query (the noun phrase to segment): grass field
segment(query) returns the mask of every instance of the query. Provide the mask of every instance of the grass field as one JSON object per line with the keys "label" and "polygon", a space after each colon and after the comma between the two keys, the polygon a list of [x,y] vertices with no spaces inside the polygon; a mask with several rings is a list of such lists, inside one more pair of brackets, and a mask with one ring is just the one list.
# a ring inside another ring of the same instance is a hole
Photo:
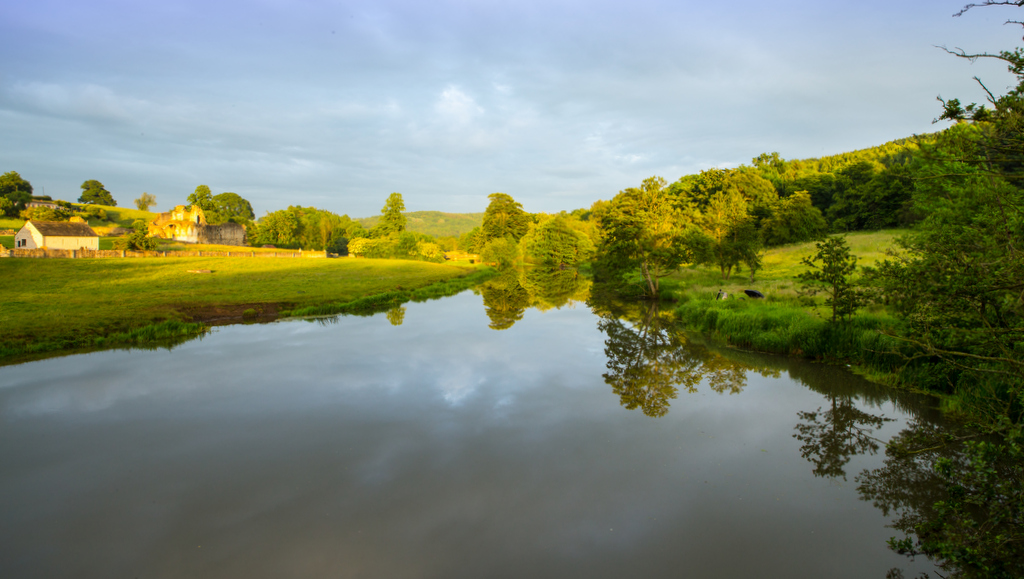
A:
{"label": "grass field", "polygon": [[[477,268],[401,260],[333,259],[158,258],[150,259],[12,259],[0,259],[0,294],[4,301],[0,313],[0,359],[32,352],[86,347],[102,337],[133,330],[166,320],[212,322],[242,319],[246,309],[256,316],[275,316],[279,310],[295,310],[331,303],[342,303],[385,292],[414,289],[473,273]],[[209,270],[209,273],[193,273],[189,270]]]}
{"label": "grass field", "polygon": [[[748,271],[736,273],[728,280],[722,280],[719,270],[708,267],[686,268],[662,281],[665,300],[674,303],[676,317],[688,328],[709,334],[736,346],[767,352],[862,364],[864,372],[880,377],[895,371],[900,361],[897,356],[874,354],[899,348],[878,330],[894,330],[901,324],[882,305],[870,305],[861,309],[851,324],[828,324],[832,311],[824,305],[822,293],[813,299],[799,296],[800,283],[796,276],[807,269],[800,261],[816,253],[814,242],[774,248],[766,253],[763,266],[752,283]],[[896,238],[907,231],[889,230],[876,232],[860,232],[846,235],[851,250],[858,258],[858,266],[872,266],[886,257],[886,250],[892,247]],[[759,290],[767,297],[763,300],[748,299],[743,293],[744,289]],[[715,297],[720,288],[730,294],[729,300],[717,301]]]}

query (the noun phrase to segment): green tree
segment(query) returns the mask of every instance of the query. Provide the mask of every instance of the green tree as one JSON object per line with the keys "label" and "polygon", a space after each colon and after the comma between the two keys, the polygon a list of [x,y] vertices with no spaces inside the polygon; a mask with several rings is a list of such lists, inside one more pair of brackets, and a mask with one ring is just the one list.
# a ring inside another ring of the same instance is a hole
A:
{"label": "green tree", "polygon": [[210,209],[215,212],[217,217],[220,222],[229,222],[243,224],[249,224],[254,220],[255,216],[251,205],[249,201],[237,194],[232,192],[225,192],[212,197],[210,201]]}
{"label": "green tree", "polygon": [[499,267],[504,268],[514,266],[519,260],[519,246],[510,238],[504,237],[500,237],[487,242],[480,254],[482,261],[489,263],[497,263]]}
{"label": "green tree", "polygon": [[394,233],[400,233],[406,230],[406,218],[403,213],[406,209],[401,193],[394,192],[390,195],[381,211],[382,216],[374,230],[381,236],[385,236]]}
{"label": "green tree", "polygon": [[485,212],[481,229],[485,239],[485,243],[495,239],[508,237],[517,242],[529,231],[530,217],[523,209],[521,204],[517,202],[509,195],[502,193],[494,193],[488,196],[490,202]]}
{"label": "green tree", "polygon": [[[958,122],[938,136],[933,144],[920,146],[921,167],[914,194],[914,205],[924,217],[912,233],[899,240],[902,251],[878,266],[883,295],[911,328],[895,337],[914,348],[913,359],[927,359],[934,370],[933,387],[956,393],[960,402],[986,421],[1019,423],[1024,410],[1024,246],[1024,114],[1024,48],[996,53],[969,54],[959,49],[953,53],[966,59],[991,58],[1005,62],[1018,83],[1002,96],[989,93],[991,111],[946,100],[942,117]],[[983,6],[1022,6],[1015,2],[986,2],[964,8]]]}
{"label": "green tree", "polygon": [[762,223],[762,232],[764,241],[767,246],[774,246],[822,239],[829,227],[820,210],[813,206],[811,196],[805,191],[799,191],[776,202],[772,208],[771,213]]}
{"label": "green tree", "polygon": [[711,243],[709,252],[705,254],[704,261],[712,263],[719,267],[723,279],[729,279],[733,269],[752,253],[756,253],[757,238],[750,234],[749,226],[751,219],[748,210],[748,202],[737,189],[727,189],[713,195],[709,201],[701,217],[701,224]]}
{"label": "green tree", "polygon": [[816,243],[816,253],[803,259],[802,264],[812,269],[796,276],[802,281],[803,294],[811,296],[823,291],[827,296],[824,304],[831,307],[833,323],[844,318],[849,320],[864,303],[864,294],[851,281],[850,276],[856,272],[857,257],[851,253],[845,237],[835,236]]}
{"label": "green tree", "polygon": [[594,216],[598,221],[603,240],[597,254],[598,268],[613,281],[628,282],[632,274],[639,273],[643,293],[650,298],[657,298],[659,291],[659,279],[677,270],[683,262],[693,262],[702,242],[702,236],[693,224],[693,213],[684,211],[676,207],[677,200],[664,192],[665,180],[655,176],[644,180],[640,188],[627,188],[606,204],[595,204]]}
{"label": "green tree", "polygon": [[31,201],[33,189],[30,183],[24,179],[15,171],[10,171],[0,176],[0,199],[5,199],[9,201],[9,204],[0,202],[0,215],[16,216],[25,208],[27,203]]}
{"label": "green tree", "polygon": [[78,200],[81,203],[94,204],[108,206],[117,206],[116,202],[113,198],[111,193],[107,191],[102,183],[96,180],[87,180],[80,186],[83,191]]}
{"label": "green tree", "polygon": [[65,211],[55,209],[48,207],[31,207],[21,212],[20,217],[25,220],[46,221],[67,221],[70,217],[70,213]]}
{"label": "green tree", "polygon": [[522,241],[525,254],[549,267],[569,266],[574,267],[583,262],[587,261],[593,256],[595,249],[589,237],[584,233],[571,227],[569,222],[570,218],[565,215],[557,215],[545,219],[531,228]]}
{"label": "green tree", "polygon": [[141,196],[134,201],[137,208],[142,211],[148,211],[150,207],[155,206],[156,204],[156,199],[155,195],[144,192]]}
{"label": "green tree", "polygon": [[[187,201],[188,205],[197,206],[202,209],[205,214],[215,210],[212,194],[210,188],[206,185],[198,185],[194,192],[188,196]],[[210,215],[206,215],[209,223]]]}
{"label": "green tree", "polygon": [[115,247],[122,250],[145,251],[149,251],[154,250],[158,247],[158,243],[156,239],[148,236],[148,226],[145,220],[140,219],[133,222],[133,232],[128,236],[115,241]]}

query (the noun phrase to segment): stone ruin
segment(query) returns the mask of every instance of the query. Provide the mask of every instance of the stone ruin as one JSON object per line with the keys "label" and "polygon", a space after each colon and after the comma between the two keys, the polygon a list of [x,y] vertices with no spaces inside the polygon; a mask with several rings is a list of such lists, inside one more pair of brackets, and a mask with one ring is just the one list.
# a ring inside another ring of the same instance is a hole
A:
{"label": "stone ruin", "polygon": [[198,206],[177,205],[173,211],[162,213],[148,225],[148,236],[190,243],[242,246],[246,245],[246,231],[245,226],[235,223],[227,223],[215,225],[208,224],[203,210]]}

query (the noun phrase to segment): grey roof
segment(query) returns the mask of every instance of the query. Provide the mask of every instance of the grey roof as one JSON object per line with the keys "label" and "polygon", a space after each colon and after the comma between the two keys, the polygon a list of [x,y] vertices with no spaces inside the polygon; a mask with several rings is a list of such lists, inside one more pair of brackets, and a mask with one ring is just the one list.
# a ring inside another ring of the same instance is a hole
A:
{"label": "grey roof", "polygon": [[60,222],[38,221],[31,220],[27,224],[31,223],[42,235],[50,237],[100,237],[86,223],[74,222]]}

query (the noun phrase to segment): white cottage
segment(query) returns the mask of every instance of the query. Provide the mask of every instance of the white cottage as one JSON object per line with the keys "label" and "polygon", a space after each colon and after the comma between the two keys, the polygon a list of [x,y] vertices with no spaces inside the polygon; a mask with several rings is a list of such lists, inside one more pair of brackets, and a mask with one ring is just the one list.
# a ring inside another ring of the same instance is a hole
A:
{"label": "white cottage", "polygon": [[30,220],[15,234],[15,249],[33,249],[38,248],[74,250],[81,249],[99,250],[99,237],[84,221],[57,222],[34,221]]}

